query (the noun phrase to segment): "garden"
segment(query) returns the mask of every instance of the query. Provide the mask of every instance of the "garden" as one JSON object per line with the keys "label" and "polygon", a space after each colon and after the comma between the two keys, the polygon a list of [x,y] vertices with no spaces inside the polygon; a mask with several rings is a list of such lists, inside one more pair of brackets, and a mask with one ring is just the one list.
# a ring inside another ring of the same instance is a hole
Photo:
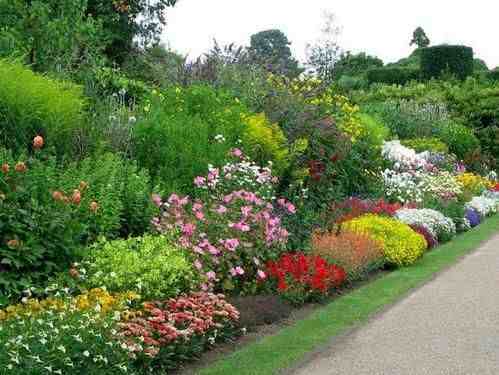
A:
{"label": "garden", "polygon": [[[117,1],[109,6],[100,1],[33,1],[30,6],[0,0],[0,299],[0,374],[161,374],[178,371],[213,348],[232,342],[309,304],[335,303],[335,297],[381,276],[423,261],[447,243],[489,220],[499,210],[499,84],[496,73],[475,69],[472,48],[460,46],[422,46],[397,66],[378,66],[362,69],[350,60],[369,58],[347,54],[329,71],[327,61],[313,72],[304,71],[289,52],[275,56],[261,45],[286,37],[276,30],[253,35],[251,47],[218,46],[192,63],[160,46],[136,46],[134,38],[155,31],[139,20],[147,1]],[[126,22],[104,22],[109,14],[130,14]],[[151,14],[175,5],[175,1],[159,1]],[[38,20],[42,26],[36,31],[23,20]],[[417,61],[417,68],[405,66],[406,60]]]}

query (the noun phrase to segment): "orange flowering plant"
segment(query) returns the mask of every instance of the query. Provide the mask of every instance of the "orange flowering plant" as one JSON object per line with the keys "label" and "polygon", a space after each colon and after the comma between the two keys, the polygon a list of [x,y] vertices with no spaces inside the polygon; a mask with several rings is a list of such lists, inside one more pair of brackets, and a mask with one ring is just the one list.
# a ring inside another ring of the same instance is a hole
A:
{"label": "orange flowering plant", "polygon": [[[52,187],[57,185],[56,162],[40,150],[43,145],[43,138],[37,136],[32,143],[38,148],[33,157],[20,156],[16,158],[10,153],[0,149],[0,293],[4,298],[15,297],[34,283],[43,281],[70,262],[72,253],[86,238],[85,233],[92,224],[86,217],[84,221],[80,212],[81,201],[87,190],[86,182],[82,182],[71,191],[55,190]],[[93,202],[86,210],[98,215],[98,202]],[[0,305],[5,301],[0,300]]]}

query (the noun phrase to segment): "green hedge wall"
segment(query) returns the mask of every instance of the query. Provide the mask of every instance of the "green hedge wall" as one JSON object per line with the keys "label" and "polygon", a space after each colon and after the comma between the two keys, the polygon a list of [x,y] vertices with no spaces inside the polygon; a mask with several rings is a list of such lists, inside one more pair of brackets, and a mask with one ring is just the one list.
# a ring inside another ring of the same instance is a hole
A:
{"label": "green hedge wall", "polygon": [[421,71],[423,79],[439,78],[445,73],[449,73],[454,75],[458,78],[463,80],[468,76],[472,75],[474,63],[473,56],[473,50],[469,47],[457,45],[442,45],[432,47],[424,48],[421,53]]}
{"label": "green hedge wall", "polygon": [[419,69],[409,68],[402,68],[396,67],[390,68],[384,67],[386,68],[382,68],[372,69],[366,72],[366,78],[370,84],[374,83],[393,84],[403,85],[410,81],[414,80],[418,80],[420,77],[420,73]]}

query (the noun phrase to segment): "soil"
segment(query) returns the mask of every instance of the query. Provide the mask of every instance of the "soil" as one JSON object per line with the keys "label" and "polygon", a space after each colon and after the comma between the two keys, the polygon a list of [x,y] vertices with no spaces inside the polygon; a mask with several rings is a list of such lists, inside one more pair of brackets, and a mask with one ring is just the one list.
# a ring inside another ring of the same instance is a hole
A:
{"label": "soil", "polygon": [[276,296],[258,296],[238,297],[228,298],[228,301],[239,309],[241,316],[240,320],[241,326],[247,328],[247,333],[236,341],[224,343],[219,345],[213,349],[204,353],[198,361],[186,364],[174,373],[178,375],[194,375],[201,369],[210,365],[228,355],[250,344],[261,340],[263,337],[275,334],[285,327],[292,325],[296,322],[306,318],[319,308],[339,297],[348,293],[383,276],[390,272],[387,270],[379,270],[369,276],[361,281],[350,283],[337,290],[326,300],[322,303],[312,303],[296,308]]}

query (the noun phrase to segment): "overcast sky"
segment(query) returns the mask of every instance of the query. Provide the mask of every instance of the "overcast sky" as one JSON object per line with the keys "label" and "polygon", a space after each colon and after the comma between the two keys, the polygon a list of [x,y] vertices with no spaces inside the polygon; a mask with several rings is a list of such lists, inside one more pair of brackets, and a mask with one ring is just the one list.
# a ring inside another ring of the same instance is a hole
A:
{"label": "overcast sky", "polygon": [[392,62],[408,55],[413,49],[409,44],[414,29],[418,26],[422,26],[433,44],[464,44],[474,48],[475,56],[485,60],[490,69],[499,65],[499,2],[495,0],[418,0],[414,1],[402,0],[251,0],[179,0],[176,6],[167,12],[168,23],[163,36],[163,41],[168,42],[172,48],[193,58],[211,48],[213,37],[223,44],[234,42],[248,46],[251,34],[266,29],[277,28],[283,31],[291,41],[293,52],[300,60],[304,60],[306,43],[318,38],[322,20],[323,10],[334,12],[343,31],[340,40],[342,48],[356,52],[363,51],[382,58],[386,62]]}

